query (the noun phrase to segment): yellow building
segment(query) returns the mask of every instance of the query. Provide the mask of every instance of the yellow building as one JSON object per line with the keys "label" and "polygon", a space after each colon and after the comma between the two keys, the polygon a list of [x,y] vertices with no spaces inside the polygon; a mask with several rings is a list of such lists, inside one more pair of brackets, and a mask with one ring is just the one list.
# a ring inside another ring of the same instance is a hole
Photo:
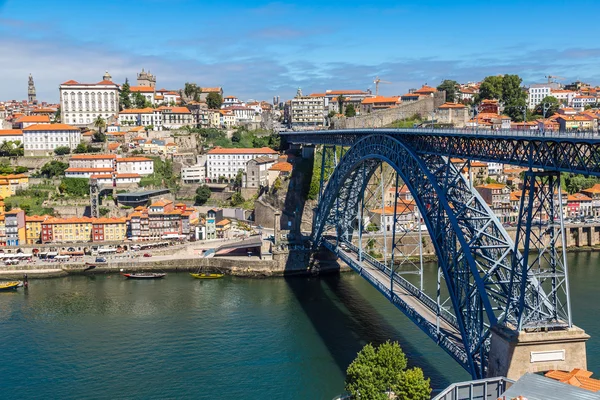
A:
{"label": "yellow building", "polygon": [[33,216],[26,216],[25,219],[26,227],[26,244],[34,244],[41,243],[42,223],[52,217],[47,215],[38,216],[37,214]]}
{"label": "yellow building", "polygon": [[5,216],[3,212],[1,215],[0,213],[0,246],[6,246],[6,237],[5,220]]}
{"label": "yellow building", "polygon": [[82,217],[80,218],[75,217],[71,218],[52,218],[48,219],[42,223],[42,243],[62,243],[85,242],[90,242],[92,235],[92,219],[87,217]]}
{"label": "yellow building", "polygon": [[12,174],[8,175],[0,175],[0,196],[4,198],[11,196],[16,194],[17,190],[22,189],[27,189],[28,185],[28,177],[23,174]]}
{"label": "yellow building", "polygon": [[126,218],[95,218],[93,221],[93,226],[92,241],[96,242],[107,241],[122,241],[126,239],[127,229]]}

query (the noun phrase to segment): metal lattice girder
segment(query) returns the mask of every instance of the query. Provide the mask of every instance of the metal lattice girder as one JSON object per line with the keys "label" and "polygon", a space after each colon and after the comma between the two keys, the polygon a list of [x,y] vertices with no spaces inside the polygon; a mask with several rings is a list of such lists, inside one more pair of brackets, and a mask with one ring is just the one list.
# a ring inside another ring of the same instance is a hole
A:
{"label": "metal lattice girder", "polygon": [[566,250],[562,217],[562,196],[559,173],[552,172],[534,171],[530,169],[525,174],[520,206],[516,245],[523,248],[522,257],[517,251],[513,260],[513,267],[515,272],[512,276],[513,304],[514,312],[510,313],[512,322],[519,330],[526,329],[547,328],[572,326],[567,275]]}
{"label": "metal lattice girder", "polygon": [[[505,316],[511,298],[509,288],[511,269],[511,255],[514,245],[490,209],[460,173],[459,169],[446,158],[435,156],[418,157],[413,151],[402,143],[386,135],[373,135],[359,141],[346,153],[329,181],[317,211],[313,233],[314,246],[319,245],[326,227],[337,226],[337,232],[344,232],[343,226],[350,226],[355,217],[360,198],[352,193],[363,190],[365,183],[363,176],[368,174],[355,172],[364,168],[373,169],[383,162],[390,164],[402,178],[412,194],[432,238],[456,316],[456,322],[463,338],[469,361],[465,367],[475,376],[484,376],[487,352],[489,347],[489,327]],[[353,199],[349,203],[344,199]]]}
{"label": "metal lattice girder", "polygon": [[324,144],[346,146],[375,133],[390,136],[408,145],[418,154],[445,155],[449,157],[456,157],[543,169],[547,171],[560,171],[587,175],[600,176],[600,136],[596,133],[521,132],[480,130],[480,131],[441,129],[358,129],[354,130],[334,130],[330,131],[282,133],[290,143],[305,144]]}

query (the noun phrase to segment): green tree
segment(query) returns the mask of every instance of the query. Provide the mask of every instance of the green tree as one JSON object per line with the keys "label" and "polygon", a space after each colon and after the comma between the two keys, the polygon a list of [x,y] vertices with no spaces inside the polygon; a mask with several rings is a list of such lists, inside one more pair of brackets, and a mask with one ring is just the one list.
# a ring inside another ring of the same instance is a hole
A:
{"label": "green tree", "polygon": [[[560,102],[556,97],[552,96],[545,96],[542,100],[535,108],[535,113],[542,116],[547,117],[551,116],[557,112],[560,107]],[[544,107],[548,107],[545,112],[544,111]]]}
{"label": "green tree", "polygon": [[280,177],[277,177],[274,182],[273,185],[273,190],[276,191],[280,190],[282,187],[282,182]]}
{"label": "green tree", "polygon": [[124,109],[128,109],[132,108],[131,95],[130,87],[127,77],[124,84],[123,84],[119,95],[120,99],[120,104],[123,110]]}
{"label": "green tree", "polygon": [[346,108],[345,112],[345,116],[348,117],[352,117],[356,116],[356,112],[355,108],[353,104],[349,104]]}
{"label": "green tree", "polygon": [[81,143],[74,149],[73,153],[78,154],[87,153],[88,151],[88,145],[85,144],[85,143]]}
{"label": "green tree", "polygon": [[527,95],[521,86],[522,79],[517,75],[504,75],[502,78],[502,97],[501,99],[504,105],[506,114],[516,121],[523,120],[523,111],[526,104]]}
{"label": "green tree", "polygon": [[390,343],[389,341],[375,348],[370,344],[364,346],[352,363],[348,367],[345,388],[354,398],[382,400],[390,398],[387,393],[392,392],[400,399],[417,400],[425,400],[430,398],[430,380],[423,377],[422,371],[418,368],[407,369],[407,359],[397,342]]}
{"label": "green tree", "polygon": [[110,209],[108,208],[102,207],[99,209],[99,213],[101,217],[103,217],[110,213]]}
{"label": "green tree", "polygon": [[71,151],[69,147],[67,146],[59,146],[54,149],[54,153],[59,156],[63,155],[70,154]]}
{"label": "green tree", "polygon": [[446,101],[449,102],[455,102],[456,100],[456,93],[458,85],[459,85],[457,81],[451,80],[445,80],[441,82],[441,83],[437,88],[438,91],[445,91],[446,93]]}
{"label": "green tree", "polygon": [[239,143],[242,139],[242,133],[240,129],[238,129],[232,134],[231,141],[233,143]]}
{"label": "green tree", "polygon": [[485,99],[494,99],[498,100],[502,99],[503,82],[503,78],[500,76],[488,76],[480,83],[479,93],[477,97],[477,102],[480,102]]}
{"label": "green tree", "polygon": [[343,106],[345,98],[344,97],[341,93],[337,98],[339,113],[339,114],[343,114]]}
{"label": "green tree", "polygon": [[65,172],[69,164],[54,160],[43,165],[40,170],[40,174],[45,177],[49,178],[61,176],[64,176]]}
{"label": "green tree", "polygon": [[149,107],[151,105],[144,95],[143,95],[139,92],[135,92],[133,95],[133,104],[135,108],[140,108],[138,109]]}
{"label": "green tree", "polygon": [[234,182],[234,187],[239,188],[243,187],[242,186],[244,173],[242,169],[239,169],[236,175]]}
{"label": "green tree", "polygon": [[242,193],[236,192],[235,192],[232,197],[231,201],[231,205],[235,207],[236,206],[238,206],[244,203],[245,201],[245,200],[241,194]]}
{"label": "green tree", "polygon": [[202,90],[197,84],[193,83],[186,82],[185,84],[184,91],[183,91],[185,95],[189,100],[190,98],[194,101],[199,102],[202,91]]}
{"label": "green tree", "polygon": [[61,110],[60,106],[59,106],[56,111],[54,115],[54,121],[58,123],[61,122]]}
{"label": "green tree", "polygon": [[206,185],[202,185],[196,189],[195,204],[198,205],[204,205],[208,200],[211,196],[211,192],[210,188]]}
{"label": "green tree", "polygon": [[63,178],[61,183],[59,187],[60,192],[74,197],[87,197],[89,194],[89,180],[84,178]]}
{"label": "green tree", "polygon": [[98,129],[98,132],[94,134],[93,139],[96,142],[105,142],[106,138],[102,130],[102,129],[106,127],[106,123],[105,119],[100,116],[99,116],[93,122],[94,126]]}
{"label": "green tree", "polygon": [[222,97],[219,93],[213,92],[212,92],[207,95],[206,100],[207,105],[209,109],[220,109],[223,101]]}

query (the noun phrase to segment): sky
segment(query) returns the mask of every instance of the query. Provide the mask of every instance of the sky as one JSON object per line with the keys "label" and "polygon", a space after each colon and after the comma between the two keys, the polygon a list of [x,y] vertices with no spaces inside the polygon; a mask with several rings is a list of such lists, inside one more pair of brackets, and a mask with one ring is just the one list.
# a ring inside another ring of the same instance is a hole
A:
{"label": "sky", "polygon": [[271,100],[274,95],[284,100],[293,97],[300,86],[304,94],[345,89],[376,90],[373,81],[376,76],[391,83],[379,85],[381,95],[399,95],[425,84],[436,86],[444,79],[454,79],[460,82],[479,81],[486,76],[507,73],[521,75],[525,84],[544,82],[546,74],[563,77],[562,84],[579,79],[600,84],[600,47],[592,26],[578,21],[592,20],[600,11],[600,0],[577,1],[577,18],[573,18],[573,2],[550,0],[543,2],[508,0],[500,2],[472,0],[320,1],[315,0],[270,2],[187,0],[28,0],[0,0],[0,100],[26,99],[28,74],[33,74],[39,101],[58,102],[60,83],[70,80],[89,83],[100,81],[107,70],[116,83],[135,82],[136,75],[143,68],[157,75],[157,88],[178,89],[191,81],[202,87],[222,86],[226,95],[235,95],[244,100]]}

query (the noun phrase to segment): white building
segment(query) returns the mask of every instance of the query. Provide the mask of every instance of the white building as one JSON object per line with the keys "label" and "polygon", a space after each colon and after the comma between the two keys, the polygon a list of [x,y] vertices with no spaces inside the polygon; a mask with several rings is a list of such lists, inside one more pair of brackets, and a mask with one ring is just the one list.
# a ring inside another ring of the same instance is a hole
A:
{"label": "white building", "polygon": [[233,107],[224,108],[223,111],[229,111],[233,112],[235,119],[235,124],[238,125],[242,122],[253,122],[255,119],[256,112],[254,108],[242,106],[231,106]]}
{"label": "white building", "polygon": [[81,130],[71,125],[63,124],[38,124],[23,129],[23,142],[25,155],[54,155],[54,148],[67,146],[73,151],[81,141]]}
{"label": "white building", "polygon": [[118,174],[135,173],[139,174],[143,176],[149,175],[154,172],[153,168],[154,164],[153,160],[145,157],[125,157],[121,158],[116,158],[116,171]]}
{"label": "white building", "polygon": [[183,183],[198,183],[205,182],[206,176],[206,164],[199,164],[193,166],[182,168],[181,173],[181,178]]}
{"label": "white building", "polygon": [[584,109],[586,105],[591,105],[596,103],[597,101],[596,97],[592,96],[575,96],[572,101],[572,107],[576,109]]}
{"label": "white building", "polygon": [[497,176],[502,174],[503,172],[503,164],[501,163],[487,163],[488,169],[488,175],[492,175]]}
{"label": "white building", "polygon": [[186,126],[192,126],[194,122],[193,116],[190,110],[186,107],[170,107],[162,106],[154,110],[154,124],[155,130],[170,129],[178,129]]}
{"label": "white building", "polygon": [[277,152],[267,147],[259,148],[222,148],[218,147],[208,151],[206,177],[215,183],[221,176],[230,181],[234,179],[240,169],[246,172],[246,165],[249,160],[259,157],[269,157],[275,159],[277,158]]}
{"label": "white building", "polygon": [[22,143],[23,137],[23,131],[20,129],[8,129],[4,130],[0,129],[0,143],[14,141],[21,141]]}
{"label": "white building", "polygon": [[557,89],[552,89],[551,92],[551,96],[552,96],[559,100],[560,103],[565,106],[572,106],[573,102],[573,100],[578,94],[577,92],[569,90]]}
{"label": "white building", "polygon": [[116,185],[136,184],[140,182],[141,178],[140,174],[116,174],[107,173],[103,174],[95,174],[90,176],[91,179],[96,179],[99,185],[113,185],[113,177]]}
{"label": "white building", "polygon": [[290,110],[291,114],[291,123],[292,127],[302,128],[324,126],[325,120],[325,96],[303,96],[301,89],[298,89],[296,97],[291,100]]}
{"label": "white building", "polygon": [[61,121],[65,123],[81,127],[91,125],[98,116],[107,119],[119,113],[119,86],[111,81],[111,76],[106,72],[101,82],[88,84],[70,80],[60,85],[60,95]]}
{"label": "white building", "polygon": [[137,126],[147,126],[154,125],[154,109],[149,107],[148,108],[138,109],[127,109],[120,111],[118,117],[120,125]]}
{"label": "white building", "polygon": [[223,102],[221,106],[221,108],[228,108],[232,106],[245,106],[245,104],[236,97],[234,96],[227,96],[223,98]]}
{"label": "white building", "polygon": [[71,156],[69,160],[69,168],[98,169],[96,168],[106,169],[110,169],[114,170],[114,164],[117,157],[113,154],[77,154]]}
{"label": "white building", "polygon": [[533,84],[528,90],[527,107],[530,109],[534,109],[545,97],[553,95],[551,94],[552,87],[545,84]]}

